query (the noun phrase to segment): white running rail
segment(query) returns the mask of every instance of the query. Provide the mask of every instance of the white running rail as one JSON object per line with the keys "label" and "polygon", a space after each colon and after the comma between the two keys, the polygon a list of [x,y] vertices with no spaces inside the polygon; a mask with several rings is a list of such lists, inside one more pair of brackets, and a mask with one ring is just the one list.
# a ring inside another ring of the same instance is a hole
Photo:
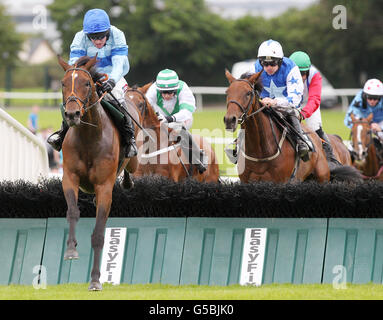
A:
{"label": "white running rail", "polygon": [[34,135],[26,128],[2,109],[0,107],[0,181],[10,181],[23,180],[34,183],[38,182],[40,178],[48,178],[49,174],[49,168],[47,151],[44,143],[39,138]]}

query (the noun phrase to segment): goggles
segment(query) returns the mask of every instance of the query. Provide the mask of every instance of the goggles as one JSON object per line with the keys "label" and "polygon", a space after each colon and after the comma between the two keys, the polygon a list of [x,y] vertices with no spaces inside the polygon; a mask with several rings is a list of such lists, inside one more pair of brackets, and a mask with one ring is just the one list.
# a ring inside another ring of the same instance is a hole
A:
{"label": "goggles", "polygon": [[260,61],[262,66],[264,67],[271,66],[273,67],[278,65],[278,62],[274,60],[272,61],[261,61],[263,60]]}
{"label": "goggles", "polygon": [[367,94],[366,99],[371,100],[379,100],[380,98],[380,96],[372,95],[368,95]]}
{"label": "goggles", "polygon": [[109,30],[107,30],[107,31],[96,33],[87,34],[87,37],[91,40],[100,40],[108,36],[109,34]]}
{"label": "goggles", "polygon": [[172,95],[176,93],[176,91],[174,90],[165,90],[160,92],[162,93],[160,94],[167,94]]}

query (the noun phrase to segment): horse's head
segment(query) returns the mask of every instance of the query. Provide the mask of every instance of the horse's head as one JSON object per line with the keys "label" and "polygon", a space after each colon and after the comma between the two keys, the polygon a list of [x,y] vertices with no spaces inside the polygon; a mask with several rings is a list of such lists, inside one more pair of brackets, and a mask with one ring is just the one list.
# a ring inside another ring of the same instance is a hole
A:
{"label": "horse's head", "polygon": [[97,56],[91,58],[87,57],[81,60],[73,66],[72,66],[67,63],[58,55],[58,61],[64,70],[65,74],[62,80],[62,88],[64,111],[65,119],[69,126],[76,126],[80,124],[82,116],[86,113],[88,105],[91,101],[92,94],[96,94],[95,87],[90,71],[97,61]]}
{"label": "horse's head", "polygon": [[144,127],[150,127],[158,124],[159,122],[157,116],[145,95],[147,91],[152,84],[152,82],[150,82],[141,87],[133,86],[132,88],[128,87],[125,95],[127,100],[131,100],[141,114],[142,120],[143,118],[143,123]]}
{"label": "horse's head", "polygon": [[258,101],[259,97],[258,93],[262,88],[260,81],[260,76],[262,72],[243,74],[240,79],[234,78],[226,68],[225,73],[230,85],[226,91],[227,96],[226,100],[227,106],[227,111],[224,117],[225,126],[226,130],[235,131],[239,123],[243,123],[250,113],[260,106]]}
{"label": "horse's head", "polygon": [[351,138],[352,146],[353,150],[352,151],[356,160],[360,163],[365,162],[367,155],[369,146],[373,143],[372,136],[372,131],[370,126],[373,116],[372,112],[367,118],[360,119],[351,114],[352,123],[353,125],[351,131]]}

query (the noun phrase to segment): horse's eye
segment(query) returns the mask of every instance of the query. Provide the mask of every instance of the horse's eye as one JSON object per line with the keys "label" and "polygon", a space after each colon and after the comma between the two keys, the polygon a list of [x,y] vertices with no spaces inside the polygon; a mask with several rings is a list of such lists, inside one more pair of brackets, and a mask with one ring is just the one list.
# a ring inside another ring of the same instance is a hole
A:
{"label": "horse's eye", "polygon": [[61,82],[62,87],[66,87],[65,86],[64,82]]}
{"label": "horse's eye", "polygon": [[251,96],[252,92],[250,91],[248,91],[247,94],[247,96]]}
{"label": "horse's eye", "polygon": [[87,87],[91,87],[90,81],[87,81],[86,85]]}

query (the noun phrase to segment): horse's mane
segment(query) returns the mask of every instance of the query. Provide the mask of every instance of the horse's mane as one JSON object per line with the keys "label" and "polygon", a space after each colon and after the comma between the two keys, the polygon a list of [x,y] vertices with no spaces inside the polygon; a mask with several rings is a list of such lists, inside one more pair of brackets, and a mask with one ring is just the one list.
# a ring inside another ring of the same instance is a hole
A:
{"label": "horse's mane", "polygon": [[[89,71],[92,77],[93,82],[95,82],[95,83],[100,79],[104,77],[104,75],[100,73],[97,72],[95,67],[93,66]],[[82,56],[84,57],[80,57],[76,62],[75,65],[78,67],[84,66],[91,58],[92,57],[86,56]]]}
{"label": "horse's mane", "polygon": [[[263,88],[262,81],[260,76],[257,81],[254,85],[254,89],[259,92],[261,92]],[[240,79],[244,79],[248,80],[254,73],[249,71],[244,73],[240,76]]]}

